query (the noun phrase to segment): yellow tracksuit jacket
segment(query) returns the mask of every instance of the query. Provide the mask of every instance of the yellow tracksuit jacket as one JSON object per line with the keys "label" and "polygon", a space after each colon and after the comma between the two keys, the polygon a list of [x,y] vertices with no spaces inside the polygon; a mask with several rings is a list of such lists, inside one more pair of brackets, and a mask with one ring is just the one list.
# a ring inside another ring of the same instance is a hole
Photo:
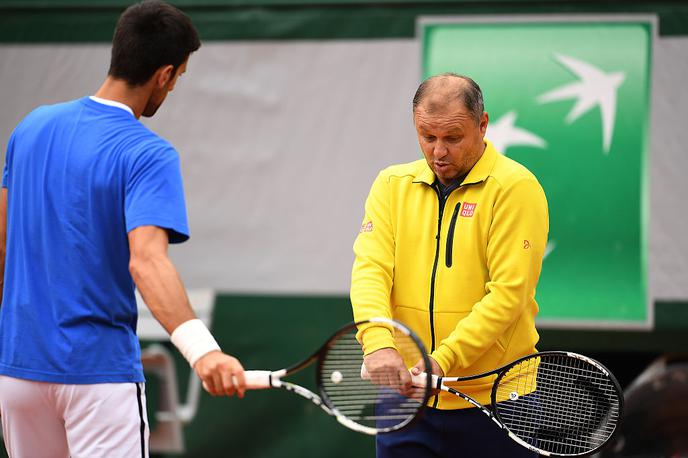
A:
{"label": "yellow tracksuit jacket", "polygon": [[[355,320],[379,316],[397,319],[410,327],[421,339],[447,376],[464,376],[486,372],[534,351],[538,335],[533,321],[538,311],[535,294],[548,234],[548,211],[545,195],[536,178],[525,167],[502,155],[486,140],[486,148],[482,156],[457,189],[450,193],[443,205],[434,186],[435,175],[424,160],[389,167],[381,172],[373,184],[365,205],[365,216],[354,246],[355,258],[350,292]],[[383,326],[361,328],[358,335],[366,354],[385,347],[395,347],[391,331]],[[489,403],[493,377],[458,384],[457,388],[484,404]],[[430,403],[440,409],[454,409],[470,407],[468,403],[453,395],[443,392]]]}

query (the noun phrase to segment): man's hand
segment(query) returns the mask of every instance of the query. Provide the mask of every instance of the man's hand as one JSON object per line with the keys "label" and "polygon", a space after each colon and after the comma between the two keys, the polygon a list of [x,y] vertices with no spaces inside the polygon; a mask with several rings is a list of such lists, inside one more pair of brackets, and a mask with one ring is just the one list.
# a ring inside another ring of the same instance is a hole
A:
{"label": "man's hand", "polygon": [[[440,377],[444,376],[444,372],[437,362],[430,356],[428,356],[430,361],[431,367],[431,373]],[[421,358],[410,370],[413,375],[419,375],[424,372],[425,366],[425,361]],[[430,396],[438,395],[441,390],[431,387]]]}
{"label": "man's hand", "polygon": [[239,398],[244,398],[245,384],[244,369],[237,359],[219,351],[212,351],[200,358],[194,365],[194,370],[203,383],[203,387],[213,396],[232,396],[236,393]]}
{"label": "man's hand", "polygon": [[[429,359],[431,364],[431,370],[432,374],[442,377],[445,375],[444,372],[437,362],[429,355]],[[410,370],[413,375],[418,375],[422,373],[425,365],[423,359],[420,359]]]}
{"label": "man's hand", "polygon": [[392,348],[383,348],[367,355],[364,359],[364,364],[368,372],[373,383],[391,388],[406,396],[410,395],[413,390],[412,382],[410,374],[397,350]]}

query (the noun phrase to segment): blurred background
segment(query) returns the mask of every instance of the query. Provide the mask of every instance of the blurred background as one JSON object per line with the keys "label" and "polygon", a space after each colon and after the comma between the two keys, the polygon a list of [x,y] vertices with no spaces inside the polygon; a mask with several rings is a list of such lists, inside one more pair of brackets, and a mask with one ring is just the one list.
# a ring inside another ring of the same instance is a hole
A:
{"label": "blurred background", "polygon": [[[353,244],[363,217],[363,204],[374,177],[385,166],[421,158],[411,117],[411,99],[422,78],[448,70],[471,76],[482,86],[490,122],[487,136],[504,153],[531,168],[548,195],[551,221],[550,241],[538,290],[540,350],[567,349],[593,356],[611,369],[626,390],[626,422],[603,456],[688,456],[688,218],[686,212],[688,157],[688,3],[681,1],[538,1],[186,0],[172,2],[191,16],[204,43],[191,57],[188,69],[155,117],[141,121],[175,145],[181,156],[191,231],[191,241],[170,250],[193,301],[225,350],[239,357],[246,368],[275,369],[295,363],[318,347],[339,325],[352,320],[348,296]],[[200,392],[185,363],[143,312],[139,334],[147,352],[149,416],[152,428],[151,451],[154,456],[223,457],[322,457],[374,456],[374,440],[346,430],[311,404],[283,392],[251,392],[244,400],[212,398]],[[34,107],[93,94],[107,74],[112,31],[119,14],[132,2],[119,0],[0,0],[0,143],[5,147],[13,127]]]}

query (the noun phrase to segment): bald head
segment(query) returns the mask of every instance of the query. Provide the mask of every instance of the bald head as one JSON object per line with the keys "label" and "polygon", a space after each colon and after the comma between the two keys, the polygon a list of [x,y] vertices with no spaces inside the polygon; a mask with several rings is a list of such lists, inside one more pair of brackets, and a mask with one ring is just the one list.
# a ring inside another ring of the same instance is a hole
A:
{"label": "bald head", "polygon": [[472,117],[479,122],[484,109],[483,96],[480,88],[476,82],[470,78],[465,76],[452,73],[443,73],[428,78],[421,83],[417,90],[413,100],[413,111],[415,112],[418,106],[422,104],[426,112],[431,113],[443,111],[452,102],[459,99]]}

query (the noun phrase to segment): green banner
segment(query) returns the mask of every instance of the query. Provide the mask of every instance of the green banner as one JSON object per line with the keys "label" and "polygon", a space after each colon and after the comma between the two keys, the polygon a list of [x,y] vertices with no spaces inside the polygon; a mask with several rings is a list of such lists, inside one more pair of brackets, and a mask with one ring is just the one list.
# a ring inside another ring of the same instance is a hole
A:
{"label": "green banner", "polygon": [[[688,2],[673,1],[631,0],[608,2],[585,2],[569,0],[559,0],[547,2],[523,1],[496,2],[461,0],[388,0],[382,1],[344,0],[184,0],[172,2],[190,15],[204,42],[211,40],[301,40],[416,39],[416,18],[429,15],[548,14],[624,14],[631,13],[654,14],[658,20],[658,32],[660,36],[688,36]],[[115,23],[119,15],[134,0],[0,0],[0,43],[45,43],[110,42]]]}
{"label": "green banner", "polygon": [[566,326],[641,327],[649,323],[646,292],[646,163],[648,144],[651,57],[653,24],[646,20],[527,20],[516,22],[487,20],[422,22],[423,55],[422,63],[424,76],[450,71],[471,76],[482,86],[490,122],[486,137],[493,141],[498,150],[528,167],[538,178],[546,192],[550,211],[550,235],[537,296],[540,307],[539,322]]}

